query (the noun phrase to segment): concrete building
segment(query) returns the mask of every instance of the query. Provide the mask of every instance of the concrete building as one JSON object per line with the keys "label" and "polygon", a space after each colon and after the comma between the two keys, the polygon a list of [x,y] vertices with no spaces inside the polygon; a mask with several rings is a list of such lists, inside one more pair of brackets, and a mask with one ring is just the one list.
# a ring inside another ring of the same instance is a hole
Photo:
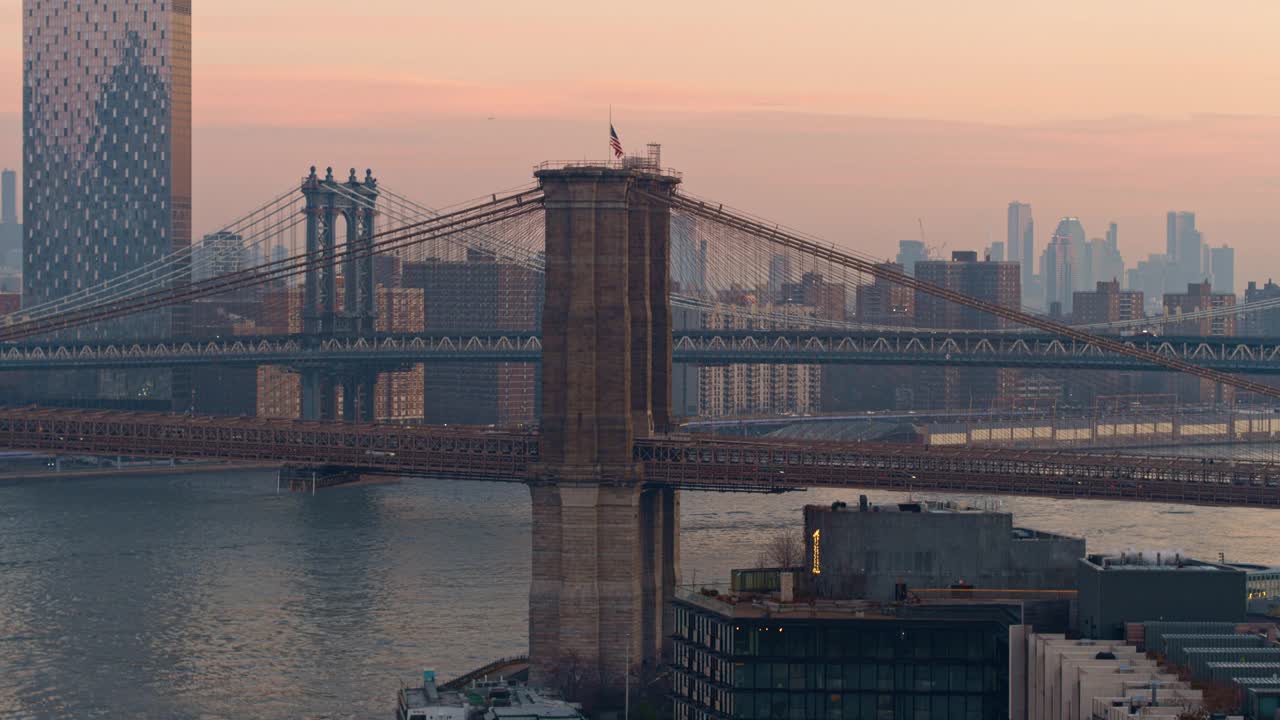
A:
{"label": "concrete building", "polygon": [[1235,295],[1235,275],[1234,271],[1235,259],[1234,248],[1224,245],[1209,249],[1212,286],[1216,292],[1221,293]]}
{"label": "concrete building", "polygon": [[1024,289],[1030,285],[1034,270],[1035,249],[1034,244],[1034,222],[1031,205],[1015,201],[1010,203],[1008,209],[1006,246],[1009,261],[1018,263],[1021,267],[1021,282]]}
{"label": "concrete building", "polygon": [[1079,218],[1068,216],[1061,219],[1054,232],[1054,237],[1065,238],[1069,251],[1069,261],[1071,269],[1072,284],[1068,291],[1092,289],[1094,281],[1089,265],[1085,262],[1088,242],[1087,235]]}
{"label": "concrete building", "polygon": [[1074,269],[1071,257],[1070,237],[1054,235],[1042,256],[1041,264],[1045,293],[1044,303],[1046,308],[1058,307],[1060,313],[1066,314],[1072,311],[1072,294],[1074,286]]}
{"label": "concrete building", "polygon": [[1094,291],[1078,291],[1073,294],[1073,319],[1076,324],[1090,324],[1126,321],[1144,318],[1144,296],[1141,290],[1121,290],[1118,280],[1098,281]]}
{"label": "concrete building", "polygon": [[671,273],[672,291],[695,297],[704,297],[708,290],[707,282],[708,266],[708,239],[699,236],[697,230],[697,219],[689,215],[674,215],[671,220]]}
{"label": "concrete building", "polygon": [[827,320],[845,321],[848,289],[844,283],[826,281],[822,273],[808,272],[802,275],[800,282],[786,282],[781,285],[780,304],[801,306],[812,308],[815,318]]}
{"label": "concrete building", "polygon": [[[910,409],[913,386],[911,369],[906,367],[848,367],[834,373],[832,368],[824,378],[823,410],[827,411],[896,408]],[[903,327],[913,325],[915,317],[914,290],[876,276],[871,284],[856,286],[856,318],[858,323],[876,326]],[[905,268],[897,263],[883,263],[883,267],[903,273]]]}
{"label": "concrete building", "polygon": [[900,240],[899,245],[899,251],[896,260],[906,274],[914,276],[916,264],[929,259],[928,252],[923,242],[918,240]]}
{"label": "concrete building", "polygon": [[1090,555],[1079,560],[1077,584],[1078,592],[1078,631],[1084,637],[1098,639],[1122,639],[1126,622],[1163,621],[1242,622],[1245,616],[1246,572],[1232,566],[1193,560],[1173,551],[1124,553],[1117,555]]}
{"label": "concrete building", "polygon": [[[1186,293],[1167,293],[1164,297],[1165,314],[1175,321],[1179,316],[1210,310],[1234,307],[1237,297],[1233,294],[1214,292],[1209,281],[1188,284]],[[1208,315],[1185,320],[1166,323],[1165,332],[1172,335],[1190,335],[1228,337],[1236,335],[1237,316],[1233,314]],[[1230,403],[1234,397],[1234,390],[1209,381],[1190,377],[1169,378],[1180,399],[1185,402],[1203,403],[1207,402]]]}
{"label": "concrete building", "polygon": [[[486,253],[471,251],[464,260],[432,260],[404,263],[403,282],[406,288],[418,288],[424,292],[425,329],[454,332],[528,331],[537,329],[541,323],[543,303],[543,276],[522,266],[497,260]],[[425,373],[426,421],[433,424],[514,425],[534,422],[537,417],[537,366],[517,363],[474,363],[464,364],[435,363],[427,367]]]}
{"label": "concrete building", "polygon": [[1152,254],[1147,259],[1138,262],[1135,267],[1127,271],[1127,289],[1143,292],[1148,314],[1162,312],[1161,300],[1169,289],[1178,287],[1174,280],[1175,270],[1167,255]]}
{"label": "concrete building", "polygon": [[16,195],[17,181],[16,171],[5,169],[0,175],[0,269],[21,272],[23,251],[22,253],[23,233],[22,224],[18,221]]}
{"label": "concrete building", "polygon": [[1166,255],[1175,269],[1170,284],[1175,287],[1185,284],[1202,282],[1207,268],[1203,268],[1203,241],[1201,233],[1196,227],[1196,217],[1194,212],[1170,211],[1167,215],[1166,244]]}
{"label": "concrete building", "polygon": [[220,231],[206,235],[192,253],[192,279],[197,282],[239,271],[249,266],[248,258],[246,254],[243,239],[239,234],[226,231]]}
{"label": "concrete building", "polygon": [[851,718],[937,718],[941,720],[1002,720],[1009,717],[1009,626],[1021,623],[1021,608],[1017,601],[982,603],[935,601],[901,604],[811,602],[680,588],[675,597],[675,633],[672,662],[672,691],[675,720],[753,720]]}
{"label": "concrete building", "polygon": [[[1118,228],[1116,223],[1110,223],[1106,238],[1093,238],[1086,246],[1085,260],[1082,264],[1088,268],[1091,279],[1089,284],[1076,290],[1086,290],[1094,283],[1115,280],[1120,281],[1125,278],[1124,260],[1118,246]],[[1081,278],[1082,282],[1090,278]]]}
{"label": "concrete building", "polygon": [[[823,371],[818,365],[749,364],[701,366],[698,370],[698,415],[707,418],[768,414],[802,414],[816,412],[822,404]],[[773,315],[796,318],[819,317],[818,308],[800,305],[757,304],[755,293],[728,293],[721,298],[724,308],[702,313],[701,327],[712,330],[755,329],[762,330],[775,329],[783,325],[759,317]],[[734,313],[734,305],[750,312]]]}
{"label": "concrete building", "polygon": [[[401,422],[421,422],[425,416],[425,369],[423,363],[417,363],[402,370],[380,373],[374,387],[375,418],[380,421]],[[375,291],[378,314],[375,322],[376,330],[381,333],[406,333],[423,331],[425,326],[423,290],[416,288],[396,288],[378,287]]]}
{"label": "concrete building", "polygon": [[[1241,335],[1252,337],[1273,337],[1280,336],[1280,306],[1273,306],[1254,312],[1246,313],[1239,318],[1239,331]],[[1249,281],[1244,296],[1245,303],[1252,303],[1280,298],[1280,286],[1269,279],[1264,286],[1259,287],[1256,281]]]}
{"label": "concrete building", "polygon": [[1109,709],[1118,701],[1126,710],[1132,706],[1143,708],[1159,706],[1183,708],[1199,706],[1203,699],[1203,694],[1143,655],[1136,646],[1083,639],[1070,639],[1061,634],[1045,634],[1014,627],[1011,631],[1011,663],[1018,669],[1025,668],[1025,674],[1011,677],[1011,716],[1039,720],[1092,720],[1109,717]]}
{"label": "concrete building", "polygon": [[791,271],[792,265],[790,256],[784,253],[772,255],[769,263],[768,282],[766,290],[768,302],[779,302],[781,298],[783,285],[791,281],[792,275]]}
{"label": "concrete building", "polygon": [[[1079,325],[1088,325],[1136,320],[1145,317],[1143,292],[1135,290],[1121,290],[1119,280],[1098,281],[1094,291],[1078,291],[1073,294],[1072,323]],[[1098,394],[1127,394],[1138,393],[1142,387],[1144,374],[1132,372],[1098,371],[1085,371],[1081,373],[1068,371],[1064,373],[1054,373],[1057,377],[1077,381],[1069,383],[1071,396],[1079,402],[1094,403]],[[1094,328],[1092,332],[1119,333],[1121,328],[1110,330]],[[1163,384],[1163,379],[1156,378],[1154,382]]]}
{"label": "concrete building", "polygon": [[1004,242],[996,242],[991,243],[987,250],[985,259],[995,262],[1002,262],[1006,260],[1006,246]]}
{"label": "concrete building", "polygon": [[[914,291],[898,283],[891,282],[879,277],[874,277],[871,284],[856,286],[856,319],[859,324],[901,327],[911,326],[915,319]],[[905,272],[904,266],[899,263],[884,263],[880,266],[898,272]]]}
{"label": "concrete building", "polygon": [[[1212,309],[1233,307],[1237,303],[1235,294],[1215,292],[1208,281],[1188,284],[1186,293],[1165,293],[1164,298],[1165,313],[1176,320],[1177,316]],[[1198,317],[1179,322],[1172,322],[1166,326],[1166,331],[1170,334],[1213,336],[1236,336],[1236,318],[1234,314],[1220,314],[1222,315]]]}
{"label": "concrete building", "polygon": [[923,502],[876,506],[865,502],[857,506],[805,506],[805,536],[809,539],[806,566],[811,569],[814,596],[831,599],[858,598],[887,601],[895,599],[900,584],[919,589],[945,589],[960,585],[980,590],[1070,590],[1075,586],[1078,561],[1085,556],[1084,540],[1014,527],[1012,515]]}
{"label": "concrete building", "polygon": [[[920,368],[915,370],[915,407],[957,409],[987,407],[1007,402],[1014,394],[1019,371],[1005,369]],[[990,302],[1013,308],[1019,307],[1022,294],[1020,265],[1012,262],[979,262],[975,252],[954,252],[950,261],[927,261],[916,264],[916,278]],[[915,325],[919,327],[955,329],[1001,329],[1011,326],[1007,321],[918,291],[914,297]]]}

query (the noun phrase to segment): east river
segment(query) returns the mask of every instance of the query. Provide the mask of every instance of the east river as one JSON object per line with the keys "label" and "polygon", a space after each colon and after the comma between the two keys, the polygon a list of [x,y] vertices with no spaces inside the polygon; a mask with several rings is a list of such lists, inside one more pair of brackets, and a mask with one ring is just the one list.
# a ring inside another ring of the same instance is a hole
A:
{"label": "east river", "polygon": [[[277,494],[273,472],[163,477],[125,477],[0,487],[0,718],[390,718],[398,682],[413,680],[425,665],[448,677],[525,648],[530,523],[528,491],[521,485],[424,480],[332,490],[316,496]],[[1166,505],[1011,498],[1002,501],[1019,525],[1084,536],[1091,550],[1175,550],[1205,558],[1280,564],[1280,511],[1190,508]],[[686,493],[683,504],[682,564],[685,582],[725,579],[731,567],[753,565],[761,537],[800,524],[802,505],[857,500],[857,491],[823,491],[773,496]],[[885,502],[900,497],[879,492],[871,499]]]}

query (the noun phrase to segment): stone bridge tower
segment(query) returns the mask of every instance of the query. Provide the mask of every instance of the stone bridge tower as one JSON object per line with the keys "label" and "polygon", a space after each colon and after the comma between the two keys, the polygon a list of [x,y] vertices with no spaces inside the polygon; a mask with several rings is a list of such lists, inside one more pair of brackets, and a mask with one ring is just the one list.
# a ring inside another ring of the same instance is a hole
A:
{"label": "stone bridge tower", "polygon": [[[378,190],[377,181],[368,169],[362,182],[353,167],[346,182],[335,181],[331,167],[321,179],[313,166],[301,186],[305,201],[307,255],[322,261],[306,268],[302,312],[304,333],[316,342],[336,336],[367,336],[374,333],[377,314],[373,268],[373,248]],[[338,419],[337,388],[343,388],[342,420],[373,420],[373,391],[378,372],[365,367],[310,367],[300,366],[302,390],[302,418],[316,420]],[[342,298],[338,298],[338,265],[332,262],[338,253],[337,220],[345,220],[345,254],[341,261],[343,284]]]}
{"label": "stone bridge tower", "polygon": [[618,167],[586,164],[542,168],[535,173],[544,191],[547,263],[543,334],[541,473],[532,485],[533,549],[530,607],[530,646],[534,681],[555,682],[557,673],[588,671],[605,687],[621,688],[629,656],[634,670],[657,667],[672,626],[668,605],[678,577],[678,495],[670,488],[643,488],[642,468],[634,461],[634,439],[669,430],[671,359],[669,286],[670,198],[680,179],[653,166],[639,163]]}

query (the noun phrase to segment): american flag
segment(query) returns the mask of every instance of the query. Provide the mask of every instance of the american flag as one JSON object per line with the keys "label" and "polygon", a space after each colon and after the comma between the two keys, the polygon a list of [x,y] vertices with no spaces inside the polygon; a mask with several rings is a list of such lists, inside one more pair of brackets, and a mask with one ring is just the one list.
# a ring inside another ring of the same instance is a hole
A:
{"label": "american flag", "polygon": [[623,149],[618,135],[611,122],[610,124],[610,146],[616,158],[621,159],[624,157]]}

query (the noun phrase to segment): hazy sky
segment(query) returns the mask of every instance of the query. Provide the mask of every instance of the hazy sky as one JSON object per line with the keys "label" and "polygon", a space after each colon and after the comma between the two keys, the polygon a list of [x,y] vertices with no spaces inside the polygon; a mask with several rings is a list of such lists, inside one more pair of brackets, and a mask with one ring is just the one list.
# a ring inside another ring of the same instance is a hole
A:
{"label": "hazy sky", "polygon": [[[898,239],[916,237],[922,217],[930,244],[974,249],[1004,237],[1004,208],[1012,198],[1033,203],[1041,249],[1060,215],[1079,215],[1090,235],[1100,235],[1112,219],[1120,223],[1122,250],[1128,263],[1164,247],[1164,211],[1195,209],[1208,241],[1238,246],[1237,284],[1280,272],[1280,103],[1280,2],[1239,0],[1228,5],[1191,0],[1005,0],[876,2],[817,0],[801,3],[650,0],[645,3],[488,0],[195,0],[196,231],[210,231],[295,182],[310,164],[373,167],[385,184],[437,207],[523,183],[538,160],[605,157],[608,105],[626,146],[663,142],[665,163],[684,170],[689,190],[878,255],[892,255]],[[21,1],[0,0],[0,164],[20,165]]]}

